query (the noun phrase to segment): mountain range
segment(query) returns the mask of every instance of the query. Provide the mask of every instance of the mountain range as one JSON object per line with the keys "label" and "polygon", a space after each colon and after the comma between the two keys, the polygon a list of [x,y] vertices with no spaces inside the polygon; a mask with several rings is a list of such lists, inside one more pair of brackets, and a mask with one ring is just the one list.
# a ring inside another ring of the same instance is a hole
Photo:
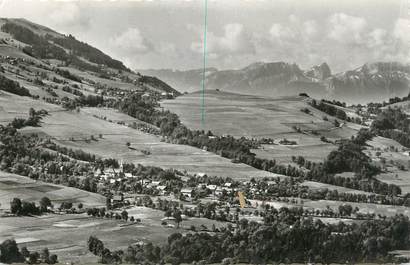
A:
{"label": "mountain range", "polygon": [[[382,101],[395,96],[401,97],[407,95],[409,90],[410,66],[395,62],[381,62],[367,63],[362,66],[352,70],[333,74],[327,63],[323,63],[304,70],[297,65],[284,62],[272,62],[268,63],[258,62],[238,70],[218,70],[214,68],[207,68],[205,74],[205,81],[206,89],[217,89],[230,92],[267,96],[284,96],[305,93],[314,97],[342,100],[352,103],[361,103],[373,101]],[[201,69],[183,71],[167,69],[155,70],[137,70],[144,74],[153,75],[163,80],[180,91],[192,92],[201,88],[203,74]]]}
{"label": "mountain range", "polygon": [[[304,69],[295,63],[277,62],[257,62],[241,69],[229,70],[219,70],[215,68],[206,68],[205,75],[205,85],[207,89],[246,94],[274,97],[306,93],[312,97],[341,100],[350,103],[362,103],[387,100],[389,98],[407,96],[409,92],[410,66],[396,62],[378,62],[366,63],[355,69],[333,74],[327,62]],[[31,22],[24,19],[9,19],[1,18],[0,23],[0,55],[35,60],[62,68],[67,67],[76,69],[82,72],[89,72],[100,78],[117,79],[124,81],[136,80],[139,76],[120,61],[113,58],[94,47],[78,40],[73,35],[64,35],[46,27]],[[202,88],[203,69],[188,70],[154,69],[147,70],[135,70],[147,76],[141,79],[147,88],[160,92],[172,93],[176,95],[180,92],[193,92]]]}

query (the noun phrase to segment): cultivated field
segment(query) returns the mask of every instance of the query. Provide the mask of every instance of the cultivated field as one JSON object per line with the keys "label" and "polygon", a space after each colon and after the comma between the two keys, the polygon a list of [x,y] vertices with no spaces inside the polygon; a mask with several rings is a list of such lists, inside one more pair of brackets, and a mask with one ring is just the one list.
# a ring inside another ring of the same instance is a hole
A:
{"label": "cultivated field", "polygon": [[336,190],[340,193],[344,193],[363,194],[371,194],[368,192],[347,188],[340,186],[336,186],[334,185],[317,182],[311,181],[305,181],[301,183],[303,184],[301,185],[309,187],[310,190],[321,190],[325,189],[332,190]]}
{"label": "cultivated field", "polygon": [[33,180],[27,177],[4,172],[0,171],[0,210],[9,210],[11,200],[16,197],[24,200],[38,202],[43,197],[48,197],[55,206],[59,206],[61,202],[71,202],[75,204],[81,203],[86,207],[90,207],[105,206],[105,197],[97,194],[84,191],[74,188],[59,185],[51,184]]}
{"label": "cultivated field", "polygon": [[[328,117],[330,121],[323,121],[325,114],[309,106],[306,98],[297,96],[293,97],[274,98],[243,95],[214,91],[205,91],[205,122],[201,124],[201,93],[194,93],[181,96],[174,100],[167,100],[162,102],[161,106],[179,115],[183,123],[190,128],[209,130],[219,135],[229,134],[237,137],[262,138],[267,137],[277,140],[286,139],[296,141],[297,145],[287,146],[278,144],[265,146],[261,149],[253,151],[260,157],[271,159],[276,159],[281,162],[289,163],[292,155],[302,155],[306,158],[313,161],[322,161],[328,153],[336,148],[334,144],[322,142],[320,136],[324,136],[331,140],[350,137],[356,133],[358,128],[352,124],[348,123],[339,128],[334,128],[332,117]],[[311,114],[302,113],[303,107],[309,109]],[[297,133],[293,127],[300,128],[304,133]],[[317,136],[311,132],[318,132]]]}

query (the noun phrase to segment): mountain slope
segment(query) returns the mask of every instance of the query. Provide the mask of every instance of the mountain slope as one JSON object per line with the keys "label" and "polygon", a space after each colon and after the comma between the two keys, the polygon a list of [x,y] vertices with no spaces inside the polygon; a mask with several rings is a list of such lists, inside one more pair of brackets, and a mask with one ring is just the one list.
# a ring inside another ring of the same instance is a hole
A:
{"label": "mountain slope", "polygon": [[[20,68],[22,64],[26,64],[30,67],[37,65],[41,67],[43,77],[54,72],[49,78],[51,82],[50,86],[56,89],[61,82],[53,82],[57,80],[70,79],[82,84],[83,88],[89,88],[94,91],[89,85],[97,84],[101,87],[117,87],[121,88],[152,91],[156,93],[164,92],[178,95],[179,93],[171,87],[165,83],[150,77],[141,76],[133,72],[129,69],[120,61],[114,59],[96,48],[77,40],[74,36],[70,35],[66,36],[46,27],[31,22],[24,19],[18,19],[0,18],[0,54],[6,62],[11,66],[5,68],[10,71],[3,72],[7,78],[12,71],[14,77],[23,69],[16,69],[12,70],[14,64]],[[30,82],[34,78],[29,72],[27,76],[21,76],[20,81],[25,80]]]}

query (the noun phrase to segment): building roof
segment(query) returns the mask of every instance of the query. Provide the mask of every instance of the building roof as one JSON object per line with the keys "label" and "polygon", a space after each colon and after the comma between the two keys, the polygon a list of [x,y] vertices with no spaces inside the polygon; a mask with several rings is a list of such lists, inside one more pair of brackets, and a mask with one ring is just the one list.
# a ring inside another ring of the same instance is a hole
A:
{"label": "building roof", "polygon": [[189,188],[183,188],[185,189],[181,189],[181,193],[190,193],[194,190],[193,189]]}

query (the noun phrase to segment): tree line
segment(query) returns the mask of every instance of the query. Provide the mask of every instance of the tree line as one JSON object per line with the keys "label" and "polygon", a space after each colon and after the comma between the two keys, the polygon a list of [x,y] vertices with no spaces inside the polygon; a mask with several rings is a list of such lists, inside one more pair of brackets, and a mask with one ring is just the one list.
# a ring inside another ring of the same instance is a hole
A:
{"label": "tree line", "polygon": [[407,114],[400,108],[390,108],[390,107],[380,112],[374,120],[371,125],[371,130],[377,135],[378,135],[395,140],[404,146],[410,148],[410,121]]}
{"label": "tree line", "polygon": [[7,92],[21,96],[32,96],[27,88],[20,86],[20,84],[18,82],[11,80],[7,78],[3,75],[0,75],[0,89]]}

